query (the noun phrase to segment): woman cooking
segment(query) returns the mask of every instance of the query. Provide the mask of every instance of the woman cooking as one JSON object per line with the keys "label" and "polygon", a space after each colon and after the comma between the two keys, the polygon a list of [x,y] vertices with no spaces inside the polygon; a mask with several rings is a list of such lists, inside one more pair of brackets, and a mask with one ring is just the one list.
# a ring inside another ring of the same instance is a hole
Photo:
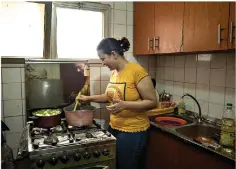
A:
{"label": "woman cooking", "polygon": [[110,104],[107,108],[111,114],[110,115],[110,121],[108,131],[114,135],[117,139],[117,147],[116,151],[117,169],[143,169],[144,167],[145,149],[148,135],[147,131],[150,125],[149,120],[146,114],[146,111],[155,107],[156,109],[157,101],[153,85],[151,80],[144,68],[137,64],[129,62],[124,58],[124,52],[128,51],[130,44],[127,38],[122,38],[120,41],[113,38],[106,38],[101,41],[97,47],[97,52],[104,65],[108,67],[112,72],[109,83],[105,92],[105,94],[89,96],[82,96],[78,99],[82,102],[94,102],[103,103],[110,102]]}

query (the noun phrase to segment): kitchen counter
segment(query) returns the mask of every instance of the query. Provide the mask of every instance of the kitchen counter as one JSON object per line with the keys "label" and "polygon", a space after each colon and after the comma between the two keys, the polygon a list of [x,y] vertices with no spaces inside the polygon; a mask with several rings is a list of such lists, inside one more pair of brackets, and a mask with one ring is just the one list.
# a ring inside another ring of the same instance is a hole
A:
{"label": "kitchen counter", "polygon": [[[175,126],[171,127],[163,126],[160,125],[155,122],[154,121],[154,117],[158,117],[156,116],[149,116],[150,120],[151,126],[160,129],[162,131],[166,132],[172,135],[173,135],[178,138],[185,142],[189,143],[200,148],[202,148],[206,150],[214,153],[218,155],[231,161],[235,161],[235,154],[226,154],[222,152],[220,148],[216,149],[214,149],[210,147],[204,145],[193,140],[193,139],[186,136],[177,132],[176,129],[186,126],[189,126],[198,124],[194,119],[189,116],[183,116],[183,117],[193,121],[191,124],[187,124],[182,126]],[[203,122],[206,123],[204,124],[210,125],[219,129],[219,127],[213,125],[213,124]],[[164,116],[162,115],[157,115],[160,116]]]}

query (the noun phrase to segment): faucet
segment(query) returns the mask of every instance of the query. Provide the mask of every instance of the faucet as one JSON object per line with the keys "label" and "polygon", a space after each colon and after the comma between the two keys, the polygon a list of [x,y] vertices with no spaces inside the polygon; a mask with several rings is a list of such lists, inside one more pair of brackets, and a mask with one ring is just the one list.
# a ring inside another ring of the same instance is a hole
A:
{"label": "faucet", "polygon": [[186,93],[182,96],[182,100],[185,96],[187,96],[191,98],[197,103],[199,111],[199,116],[196,117],[199,124],[200,123],[203,121],[201,109],[199,102],[196,100],[196,98],[191,95],[187,93]]}

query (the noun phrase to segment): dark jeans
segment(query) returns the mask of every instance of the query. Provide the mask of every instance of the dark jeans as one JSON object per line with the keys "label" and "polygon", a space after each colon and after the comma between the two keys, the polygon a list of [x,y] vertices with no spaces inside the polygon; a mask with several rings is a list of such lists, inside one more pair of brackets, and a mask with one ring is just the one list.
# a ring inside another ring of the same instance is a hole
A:
{"label": "dark jeans", "polygon": [[148,135],[148,129],[147,131],[137,132],[131,133],[133,132],[124,132],[113,129],[112,129],[109,125],[108,130],[112,135],[116,137],[117,140],[116,145],[116,169],[144,169],[145,159],[145,151]]}

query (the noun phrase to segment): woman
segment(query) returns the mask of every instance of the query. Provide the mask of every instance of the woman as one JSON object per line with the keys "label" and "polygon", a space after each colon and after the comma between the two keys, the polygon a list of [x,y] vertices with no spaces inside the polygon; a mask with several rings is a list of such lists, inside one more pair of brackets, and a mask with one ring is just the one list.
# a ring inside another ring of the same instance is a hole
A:
{"label": "woman", "polygon": [[112,72],[110,79],[110,82],[107,87],[105,94],[90,96],[82,96],[78,99],[83,102],[94,102],[103,103],[110,102],[110,106],[106,106],[110,113],[110,121],[108,131],[114,135],[117,139],[116,157],[117,163],[117,169],[144,169],[145,148],[148,134],[147,131],[150,125],[146,112],[148,110],[156,107],[157,102],[156,97],[151,79],[148,75],[144,68],[137,64],[129,62],[124,58],[124,52],[128,51],[130,44],[128,39],[124,38],[117,40],[113,38],[106,38],[100,42],[97,48],[98,55],[102,61],[104,65],[108,67]]}

